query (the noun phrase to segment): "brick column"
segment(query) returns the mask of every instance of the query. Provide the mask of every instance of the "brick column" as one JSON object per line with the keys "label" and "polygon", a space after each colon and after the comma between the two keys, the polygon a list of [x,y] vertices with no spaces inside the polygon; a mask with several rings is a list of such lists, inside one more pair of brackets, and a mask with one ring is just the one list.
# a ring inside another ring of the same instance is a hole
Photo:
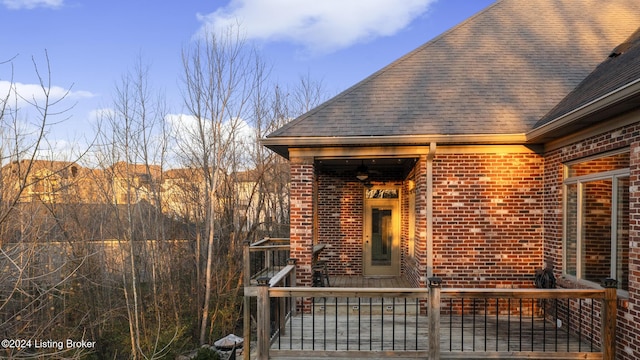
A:
{"label": "brick column", "polygon": [[419,287],[427,287],[427,279],[432,273],[432,269],[429,269],[428,255],[428,245],[427,241],[430,240],[427,235],[429,226],[427,216],[429,203],[428,198],[427,167],[427,155],[421,155],[416,166],[416,174],[415,178],[416,183],[415,216],[415,244],[416,242],[415,254],[416,264],[418,268],[418,273]]}
{"label": "brick column", "polygon": [[[628,320],[628,324],[637,324],[629,326],[637,331],[640,323],[640,142],[632,142],[630,148],[630,161],[629,228],[629,294],[628,313],[624,315],[624,320],[618,317],[618,327]],[[627,338],[623,341],[619,341],[617,350],[619,355],[628,355],[628,358],[638,358],[640,355],[640,339],[636,336],[624,336],[625,331],[618,331],[618,341],[622,335]],[[625,346],[619,345],[624,342]],[[634,333],[633,329],[630,334]]]}
{"label": "brick column", "polygon": [[291,157],[290,164],[290,257],[297,259],[296,278],[297,282],[297,286],[312,286],[312,275],[311,268],[313,241],[313,221],[314,211],[313,207],[314,175],[314,171],[313,158],[303,157]]}

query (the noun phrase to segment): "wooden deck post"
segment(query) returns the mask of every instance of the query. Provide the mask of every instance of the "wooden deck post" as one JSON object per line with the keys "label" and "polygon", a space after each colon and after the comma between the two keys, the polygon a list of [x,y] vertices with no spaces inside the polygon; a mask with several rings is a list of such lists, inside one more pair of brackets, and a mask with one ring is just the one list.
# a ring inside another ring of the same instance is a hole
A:
{"label": "wooden deck post", "polygon": [[[243,354],[243,360],[250,360],[251,329],[251,297],[244,295],[243,312],[243,343],[247,344],[244,349]],[[249,249],[250,243],[248,239],[243,242],[243,281],[245,288],[250,286],[250,253]]]}
{"label": "wooden deck post", "polygon": [[[290,258],[286,261],[288,265],[293,265],[294,267],[293,271],[291,273],[290,278],[290,282],[289,286],[294,287],[298,286],[297,285],[296,281],[296,269],[295,267],[298,259]],[[297,299],[293,298],[289,298],[290,303],[290,307],[291,315],[292,317],[296,315],[297,313]]]}
{"label": "wooden deck post", "polygon": [[603,358],[603,360],[615,360],[616,348],[616,340],[617,294],[617,281],[614,279],[604,279],[602,285],[605,289],[605,295],[602,304],[602,322],[601,331]]}
{"label": "wooden deck post", "polygon": [[269,286],[269,277],[262,277],[257,279],[258,283],[257,302],[257,360],[269,360],[270,336],[270,309]]}
{"label": "wooden deck post", "polygon": [[430,360],[440,360],[440,319],[441,293],[440,295],[442,279],[437,277],[432,277],[428,279],[429,283],[428,312],[428,327],[429,347],[428,351]]}
{"label": "wooden deck post", "polygon": [[248,239],[243,242],[243,278],[244,286],[250,286],[251,274],[250,248],[250,242]]}

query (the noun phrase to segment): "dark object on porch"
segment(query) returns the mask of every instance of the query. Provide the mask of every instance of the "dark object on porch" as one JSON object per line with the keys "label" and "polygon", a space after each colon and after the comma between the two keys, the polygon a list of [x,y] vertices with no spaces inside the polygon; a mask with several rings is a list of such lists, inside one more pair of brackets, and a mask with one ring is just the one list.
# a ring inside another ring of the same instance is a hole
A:
{"label": "dark object on porch", "polygon": [[534,283],[536,288],[543,289],[552,289],[556,288],[556,279],[553,273],[553,268],[546,267],[543,269],[537,269],[536,271]]}
{"label": "dark object on porch", "polygon": [[319,260],[312,268],[313,276],[313,287],[325,287],[325,280],[326,282],[326,286],[330,288],[330,284],[327,267],[327,262],[323,260]]}

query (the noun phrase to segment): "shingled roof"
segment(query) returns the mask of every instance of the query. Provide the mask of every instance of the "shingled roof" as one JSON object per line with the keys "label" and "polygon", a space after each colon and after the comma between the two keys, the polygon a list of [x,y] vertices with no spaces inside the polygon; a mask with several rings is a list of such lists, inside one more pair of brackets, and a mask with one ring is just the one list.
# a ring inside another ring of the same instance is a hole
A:
{"label": "shingled roof", "polygon": [[351,137],[401,138],[422,135],[446,136],[452,142],[459,142],[464,136],[518,134],[523,136],[546,114],[587,76],[615,47],[626,39],[640,25],[640,2],[636,0],[500,0],[484,10],[404,56],[323,104],[270,134],[263,143],[286,156],[286,147],[301,143],[301,138],[308,143],[326,144],[330,137],[338,143]]}
{"label": "shingled roof", "polygon": [[[638,105],[640,74],[640,27],[629,38],[611,50],[609,56],[572,91],[535,125],[536,129],[553,126],[553,130],[557,135],[559,130],[564,130],[561,132],[574,131],[587,126],[593,122],[612,116],[614,112],[620,113]],[[554,126],[553,122],[561,122],[565,118],[599,102],[605,103],[598,107],[594,107],[595,111],[587,111],[583,114],[578,114],[561,125]],[[626,94],[613,98],[615,94],[629,89]],[[635,101],[628,100],[636,97]]]}

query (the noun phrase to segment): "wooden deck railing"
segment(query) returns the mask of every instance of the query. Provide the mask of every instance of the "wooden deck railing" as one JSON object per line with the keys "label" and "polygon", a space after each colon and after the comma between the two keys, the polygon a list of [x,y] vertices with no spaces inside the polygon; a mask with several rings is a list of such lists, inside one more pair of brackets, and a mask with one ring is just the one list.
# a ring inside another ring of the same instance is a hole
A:
{"label": "wooden deck railing", "polygon": [[[245,344],[250,344],[251,340],[251,299],[257,297],[256,287],[258,278],[270,278],[268,286],[295,286],[295,261],[289,259],[289,238],[264,238],[253,243],[245,241],[243,252],[244,269],[243,274],[243,280],[245,288],[243,311],[243,334]],[[250,351],[244,351],[244,359],[249,360]],[[284,308],[288,302],[282,302]],[[260,332],[265,330],[259,328]]]}
{"label": "wooden deck railing", "polygon": [[258,286],[245,288],[245,297],[257,297],[257,359],[321,357],[353,358],[406,357],[430,359],[498,358],[525,359],[600,359],[613,360],[615,356],[616,291],[614,282],[605,283],[605,289],[583,290],[567,289],[441,289],[439,279],[430,279],[430,289],[326,288],[295,287],[295,266],[291,263],[272,278],[262,277]]}
{"label": "wooden deck railing", "polygon": [[[442,358],[473,358],[479,353],[487,356],[503,358],[554,359],[600,359],[611,360],[615,359],[615,335],[617,303],[616,280],[608,279],[603,282],[603,289],[440,289],[436,284],[431,290],[438,293],[442,300],[434,302],[429,308],[432,313],[443,317],[440,321],[432,319],[448,330],[440,333],[449,339],[447,348],[441,350]],[[434,346],[441,346],[448,343],[444,341]]]}
{"label": "wooden deck railing", "polygon": [[251,284],[255,285],[258,277],[274,277],[280,270],[286,266],[289,258],[289,238],[265,238],[253,243],[246,242],[244,248],[244,283],[247,285]]}

